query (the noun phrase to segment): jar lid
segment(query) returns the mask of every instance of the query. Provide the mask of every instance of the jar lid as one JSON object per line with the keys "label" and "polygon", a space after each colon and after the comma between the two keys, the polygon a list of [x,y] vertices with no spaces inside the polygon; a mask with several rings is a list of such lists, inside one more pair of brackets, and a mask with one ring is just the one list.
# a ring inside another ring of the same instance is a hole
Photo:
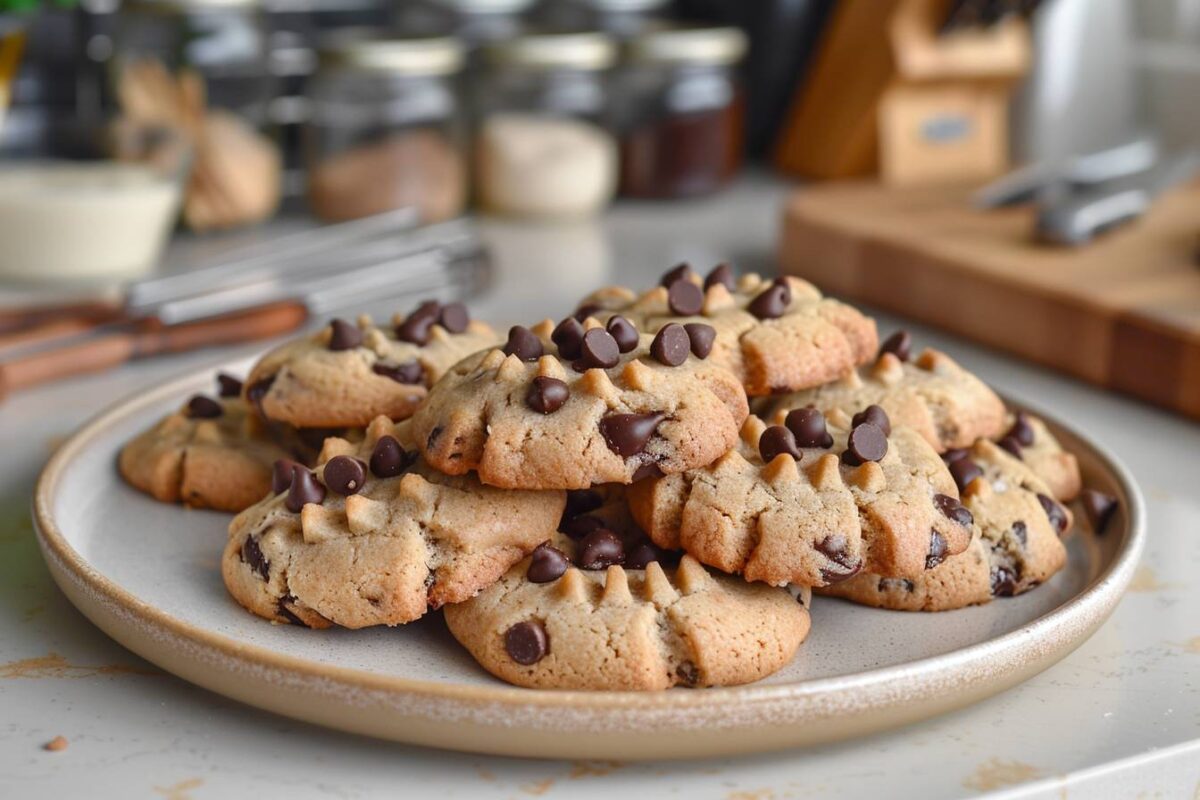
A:
{"label": "jar lid", "polygon": [[747,40],[743,31],[734,27],[665,27],[647,31],[634,38],[627,46],[630,60],[639,63],[733,64],[740,60],[747,48]]}
{"label": "jar lid", "polygon": [[580,33],[558,33],[528,34],[486,46],[484,51],[487,59],[491,64],[536,69],[548,69],[561,68],[583,70],[602,70],[612,66],[616,57],[616,47],[612,39],[605,34],[597,32]]}
{"label": "jar lid", "polygon": [[344,67],[363,70],[400,73],[412,75],[441,75],[455,73],[461,68],[464,58],[462,45],[455,39],[448,37],[406,38],[389,38],[372,32],[351,29],[340,31],[321,45],[319,55],[323,66]]}

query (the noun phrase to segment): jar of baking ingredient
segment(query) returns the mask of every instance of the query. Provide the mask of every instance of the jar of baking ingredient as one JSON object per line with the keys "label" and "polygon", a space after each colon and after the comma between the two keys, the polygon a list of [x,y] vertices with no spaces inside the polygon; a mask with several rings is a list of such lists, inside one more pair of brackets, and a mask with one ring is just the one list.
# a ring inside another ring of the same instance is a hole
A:
{"label": "jar of baking ingredient", "polygon": [[742,100],[734,69],[746,50],[746,36],[737,28],[666,28],[642,34],[631,41],[627,47],[628,65],[622,76],[623,113],[618,122],[621,139],[621,189],[626,196],[645,198],[672,198],[702,195],[720,188],[737,172],[742,160]]}
{"label": "jar of baking ingredient", "polygon": [[615,59],[615,44],[604,34],[596,33],[526,35],[487,47],[483,53],[490,69],[477,86],[476,112],[479,130],[476,145],[478,197],[487,211],[531,218],[580,217],[596,213],[609,203],[616,186],[616,144],[607,127],[609,112],[606,72]]}
{"label": "jar of baking ingredient", "polygon": [[326,220],[348,220],[404,207],[414,207],[423,222],[441,221],[461,214],[467,191],[466,163],[463,144],[464,124],[455,89],[463,58],[461,46],[451,38],[395,39],[365,37],[358,32],[345,34],[321,51],[319,68],[310,90],[312,111],[306,135],[309,203],[313,213]]}

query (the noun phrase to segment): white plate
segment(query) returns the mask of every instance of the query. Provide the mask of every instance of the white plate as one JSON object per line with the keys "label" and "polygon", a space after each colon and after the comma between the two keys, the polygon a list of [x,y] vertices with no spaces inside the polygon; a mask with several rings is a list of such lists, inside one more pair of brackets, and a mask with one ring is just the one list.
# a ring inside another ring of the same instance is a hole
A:
{"label": "white plate", "polygon": [[[240,701],[302,720],[377,737],[458,750],[542,757],[631,759],[711,756],[793,747],[864,734],[939,714],[997,693],[1051,666],[1086,640],[1110,614],[1132,577],[1145,537],[1141,494],[1124,468],[1107,452],[1047,417],[1047,422],[1066,447],[1078,455],[1086,484],[1118,496],[1121,505],[1105,536],[1095,537],[1078,525],[1068,539],[1069,566],[1048,583],[1025,596],[944,614],[886,612],[819,597],[814,601],[812,633],[791,665],[767,680],[746,687],[642,693],[539,691],[508,687],[486,673],[453,641],[437,613],[409,626],[391,629],[317,631],[269,624],[245,612],[226,595],[218,569],[228,516],[157,503],[127,487],[116,473],[115,458],[122,443],[195,392],[212,390],[213,374],[205,371],[138,394],[95,418],[58,449],[37,484],[34,515],[42,551],[57,583],[82,612],[121,644],[178,676]],[[234,373],[245,372],[249,361],[227,366]]]}

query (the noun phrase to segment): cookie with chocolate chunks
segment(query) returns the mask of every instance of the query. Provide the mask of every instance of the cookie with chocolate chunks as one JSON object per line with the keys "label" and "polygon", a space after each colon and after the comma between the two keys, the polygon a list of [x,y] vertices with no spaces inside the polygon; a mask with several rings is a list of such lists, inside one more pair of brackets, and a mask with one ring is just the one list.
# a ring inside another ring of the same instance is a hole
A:
{"label": "cookie with chocolate chunks", "polygon": [[221,567],[225,583],[232,596],[249,611],[266,619],[320,628],[338,625],[349,628],[408,623],[445,604],[461,602],[499,579],[508,569],[554,535],[566,505],[564,491],[504,491],[484,486],[473,476],[447,476],[428,467],[417,457],[409,420],[396,424],[381,416],[370,424],[361,442],[327,438],[314,471],[294,464],[291,479],[280,491],[245,510],[233,520]]}
{"label": "cookie with chocolate chunks", "polygon": [[427,401],[412,418],[417,444],[430,465],[453,476],[476,470],[483,483],[504,488],[539,489],[585,489],[600,483],[626,484],[643,477],[672,474],[712,462],[733,446],[748,411],[746,395],[736,377],[709,359],[692,353],[692,338],[681,325],[669,325],[655,335],[642,331],[635,347],[591,317],[581,324],[582,337],[571,318],[565,323],[543,322],[518,334],[523,346],[482,351],[456,364],[431,390]]}
{"label": "cookie with chocolate chunks", "polygon": [[1043,421],[1035,415],[1023,411],[1009,415],[998,443],[1025,464],[1049,487],[1051,496],[1063,503],[1072,501],[1079,495],[1082,488],[1082,478],[1076,457],[1065,450]]}

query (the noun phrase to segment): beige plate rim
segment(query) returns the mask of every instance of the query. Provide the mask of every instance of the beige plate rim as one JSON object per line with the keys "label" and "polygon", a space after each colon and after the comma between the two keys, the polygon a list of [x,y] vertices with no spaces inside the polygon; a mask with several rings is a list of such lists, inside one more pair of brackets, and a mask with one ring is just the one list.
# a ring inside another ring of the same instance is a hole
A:
{"label": "beige plate rim", "polygon": [[[62,479],[78,452],[84,449],[114,421],[182,393],[201,371],[193,370],[152,390],[127,397],[93,417],[60,446],[41,472],[34,494],[33,516],[40,547],[55,580],[77,607],[112,637],[144,657],[192,682],[259,707],[329,726],[407,742],[482,752],[568,756],[581,748],[539,736],[539,746],[495,740],[513,736],[511,730],[456,739],[433,723],[428,731],[391,729],[386,725],[339,718],[327,708],[295,708],[295,686],[287,688],[288,697],[273,698],[231,689],[224,681],[189,670],[162,649],[162,641],[193,645],[231,673],[258,672],[270,690],[270,676],[288,676],[308,684],[388,696],[387,706],[412,710],[409,719],[420,719],[431,701],[438,709],[437,720],[447,720],[447,708],[486,708],[502,713],[520,710],[522,720],[547,709],[584,712],[583,718],[595,720],[597,713],[616,712],[621,721],[644,717],[660,737],[678,715],[698,712],[714,721],[730,710],[762,706],[764,726],[784,724],[771,711],[797,703],[808,709],[853,709],[895,707],[899,696],[921,697],[933,713],[892,715],[891,721],[848,725],[827,735],[787,734],[772,742],[710,742],[706,745],[656,748],[657,756],[690,756],[767,750],[843,737],[899,724],[965,705],[1020,682],[1063,658],[1085,640],[1108,618],[1132,579],[1146,539],[1144,501],[1135,481],[1118,459],[1104,448],[1033,408],[1074,449],[1087,449],[1115,480],[1124,501],[1127,523],[1118,548],[1113,560],[1081,592],[1048,613],[1007,634],[937,656],[848,675],[781,684],[653,693],[534,690],[501,685],[460,685],[407,679],[319,663],[252,645],[188,624],[155,608],[98,572],[68,542],[53,516],[54,501]],[[651,757],[634,736],[624,745],[592,742],[592,757]],[[1032,660],[1022,654],[1032,640],[1050,642],[1043,654]],[[933,692],[954,685],[961,699],[938,702]]]}

